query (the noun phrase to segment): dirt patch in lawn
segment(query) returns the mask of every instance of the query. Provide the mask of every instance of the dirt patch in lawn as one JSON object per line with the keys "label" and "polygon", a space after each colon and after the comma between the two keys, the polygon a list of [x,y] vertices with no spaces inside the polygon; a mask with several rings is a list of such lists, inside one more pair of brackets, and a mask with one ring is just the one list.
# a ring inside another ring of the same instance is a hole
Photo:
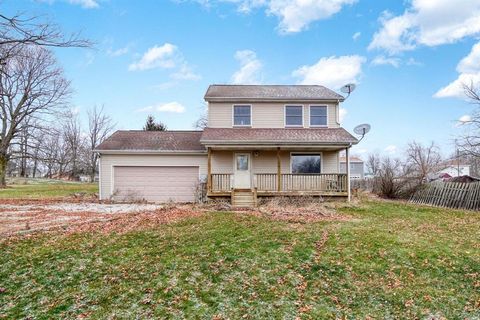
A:
{"label": "dirt patch in lawn", "polygon": [[304,223],[319,221],[347,221],[352,219],[352,217],[340,214],[337,210],[338,207],[351,206],[355,206],[358,204],[345,204],[333,202],[323,202],[322,200],[309,197],[300,197],[298,198],[275,198],[260,204],[256,212],[262,215],[273,219],[291,222]]}
{"label": "dirt patch in lawn", "polygon": [[118,214],[114,217],[110,219],[101,221],[93,221],[85,223],[70,226],[64,230],[68,233],[91,232],[96,232],[109,233],[113,232],[120,233],[151,228],[156,225],[175,222],[187,218],[200,216],[208,211],[195,206],[186,204],[186,205],[165,206],[152,210],[148,210],[123,214]]}
{"label": "dirt patch in lawn", "polygon": [[0,203],[0,237],[6,237],[14,235],[30,234],[36,232],[59,229],[69,233],[98,230],[104,232],[124,232],[149,225],[177,220],[184,216],[193,216],[203,211],[195,209],[190,205],[174,206],[151,204],[119,204],[92,202],[24,201],[16,201],[7,203]]}

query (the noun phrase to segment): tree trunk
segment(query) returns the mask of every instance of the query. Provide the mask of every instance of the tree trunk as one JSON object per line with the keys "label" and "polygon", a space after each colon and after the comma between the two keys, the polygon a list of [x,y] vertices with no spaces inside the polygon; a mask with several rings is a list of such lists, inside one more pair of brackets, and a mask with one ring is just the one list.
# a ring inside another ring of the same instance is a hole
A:
{"label": "tree trunk", "polygon": [[6,188],[6,172],[8,161],[8,157],[5,155],[0,154],[0,188]]}
{"label": "tree trunk", "polygon": [[32,177],[34,178],[36,177],[36,173],[38,164],[38,160],[36,158],[34,161],[33,170]]}

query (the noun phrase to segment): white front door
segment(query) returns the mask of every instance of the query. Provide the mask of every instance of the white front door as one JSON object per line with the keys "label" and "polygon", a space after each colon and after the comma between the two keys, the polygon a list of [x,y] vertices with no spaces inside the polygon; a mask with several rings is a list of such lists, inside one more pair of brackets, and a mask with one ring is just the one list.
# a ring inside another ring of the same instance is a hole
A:
{"label": "white front door", "polygon": [[251,189],[251,177],[250,170],[251,166],[250,159],[250,153],[235,153],[234,166],[234,185],[236,189]]}

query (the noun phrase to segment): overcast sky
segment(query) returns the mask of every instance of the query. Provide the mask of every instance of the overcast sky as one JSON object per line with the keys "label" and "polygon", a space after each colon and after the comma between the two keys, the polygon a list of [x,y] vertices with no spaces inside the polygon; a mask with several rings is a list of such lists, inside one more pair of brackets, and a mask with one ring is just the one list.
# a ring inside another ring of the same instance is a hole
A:
{"label": "overcast sky", "polygon": [[441,0],[387,1],[345,0],[222,0],[173,1],[57,0],[6,0],[1,3],[3,13],[13,14],[19,11],[44,15],[57,23],[67,32],[81,31],[84,36],[96,42],[95,49],[57,49],[58,58],[75,90],[71,107],[83,114],[93,105],[103,105],[122,129],[140,129],[148,113],[153,114],[171,129],[189,129],[204,109],[203,95],[210,83],[273,84],[321,84],[337,91],[344,83],[355,82],[359,87],[342,106],[342,123],[349,130],[359,123],[371,123],[372,131],[354,151],[360,155],[373,151],[399,155],[407,143],[414,139],[424,143],[436,140],[446,155],[453,150],[453,138],[463,130],[459,120],[466,120],[474,107],[464,100],[460,83],[480,81],[480,0]]}

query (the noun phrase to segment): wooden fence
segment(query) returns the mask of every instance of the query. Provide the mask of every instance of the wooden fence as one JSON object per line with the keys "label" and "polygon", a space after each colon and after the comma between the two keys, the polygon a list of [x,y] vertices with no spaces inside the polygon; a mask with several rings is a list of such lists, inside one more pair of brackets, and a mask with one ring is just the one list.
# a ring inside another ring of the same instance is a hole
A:
{"label": "wooden fence", "polygon": [[410,202],[418,204],[423,204],[459,209],[476,210],[480,210],[480,182],[469,183],[447,182],[433,182],[425,185],[411,197]]}

